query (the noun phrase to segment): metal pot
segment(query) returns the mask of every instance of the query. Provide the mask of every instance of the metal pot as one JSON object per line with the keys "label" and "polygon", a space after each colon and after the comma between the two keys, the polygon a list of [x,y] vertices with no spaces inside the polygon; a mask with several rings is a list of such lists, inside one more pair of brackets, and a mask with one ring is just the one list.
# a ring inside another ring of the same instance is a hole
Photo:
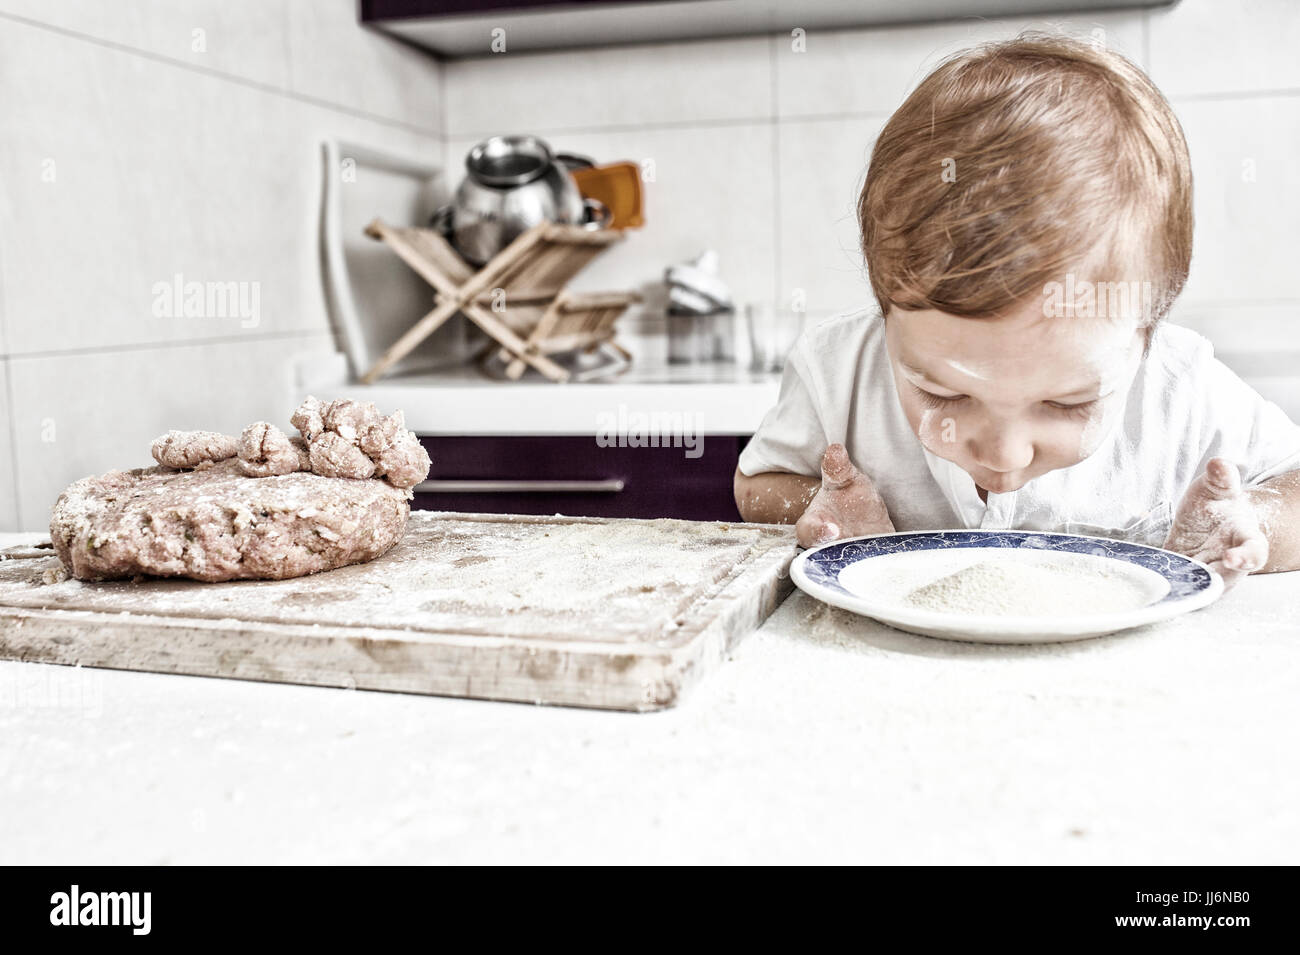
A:
{"label": "metal pot", "polygon": [[548,145],[539,138],[531,136],[492,137],[475,146],[466,158],[467,175],[458,188],[451,209],[451,241],[466,261],[482,266],[520,234],[544,221],[582,225],[586,217],[584,202],[576,184],[566,169],[556,161]]}

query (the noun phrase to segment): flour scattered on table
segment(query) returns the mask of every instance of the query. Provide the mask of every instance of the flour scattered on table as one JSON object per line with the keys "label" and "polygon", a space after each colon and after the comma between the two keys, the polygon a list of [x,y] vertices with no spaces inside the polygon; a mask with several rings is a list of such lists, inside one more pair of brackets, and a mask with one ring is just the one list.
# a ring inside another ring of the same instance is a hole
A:
{"label": "flour scattered on table", "polygon": [[1142,588],[1130,579],[1098,569],[1067,564],[1033,564],[1009,559],[978,562],[912,590],[903,600],[906,605],[918,609],[958,614],[1009,616],[1061,616],[1131,610],[1146,604],[1149,598]]}
{"label": "flour scattered on table", "polygon": [[[0,605],[196,617],[285,624],[371,627],[454,634],[465,637],[587,638],[594,642],[639,643],[651,638],[681,640],[698,628],[713,600],[731,581],[774,547],[793,550],[793,538],[784,531],[745,526],[725,530],[706,522],[664,520],[608,523],[578,518],[549,519],[516,515],[470,517],[417,512],[410,516],[407,531],[376,563],[357,563],[308,578],[245,581],[221,588],[188,581],[150,579],[139,585],[80,582],[74,579],[37,587],[29,561],[0,562]],[[255,486],[288,479],[343,480],[296,474],[247,480]],[[205,475],[238,465],[227,460],[206,470]],[[38,562],[58,567],[57,557]]]}

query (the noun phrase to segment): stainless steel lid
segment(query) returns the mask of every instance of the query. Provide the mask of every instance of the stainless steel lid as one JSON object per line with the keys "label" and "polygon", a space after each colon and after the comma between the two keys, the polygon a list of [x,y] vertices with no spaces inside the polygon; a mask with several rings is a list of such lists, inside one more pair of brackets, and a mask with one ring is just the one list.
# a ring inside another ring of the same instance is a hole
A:
{"label": "stainless steel lid", "polygon": [[547,143],[537,137],[528,135],[490,137],[472,148],[466,158],[466,170],[474,180],[484,185],[500,188],[524,185],[543,176],[553,163],[553,155]]}

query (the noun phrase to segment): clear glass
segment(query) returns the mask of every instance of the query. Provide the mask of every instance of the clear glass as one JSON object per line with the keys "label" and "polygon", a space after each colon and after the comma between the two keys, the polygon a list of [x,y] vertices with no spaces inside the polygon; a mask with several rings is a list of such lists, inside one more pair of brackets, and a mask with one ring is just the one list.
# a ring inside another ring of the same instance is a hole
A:
{"label": "clear glass", "polygon": [[702,361],[703,343],[707,342],[711,351],[711,327],[702,316],[669,312],[667,316],[668,330],[668,360],[670,364],[695,364]]}
{"label": "clear glass", "polygon": [[736,361],[735,335],[736,329],[736,318],[733,310],[719,311],[713,316],[712,343],[712,359],[719,362],[732,363]]}
{"label": "clear glass", "polygon": [[803,329],[805,313],[787,308],[778,308],[769,304],[757,303],[745,307],[745,318],[751,350],[751,370],[758,372],[778,372],[783,369],[786,358]]}

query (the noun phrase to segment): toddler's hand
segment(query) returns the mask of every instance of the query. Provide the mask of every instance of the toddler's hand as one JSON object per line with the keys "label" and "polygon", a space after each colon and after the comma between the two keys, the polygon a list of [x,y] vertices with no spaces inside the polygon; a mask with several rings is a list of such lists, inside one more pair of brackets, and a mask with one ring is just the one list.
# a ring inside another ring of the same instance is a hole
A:
{"label": "toddler's hand", "polygon": [[1193,482],[1177,510],[1171,531],[1164,544],[1165,548],[1200,560],[1222,577],[1227,588],[1246,575],[1262,568],[1268,561],[1269,544],[1252,503],[1243,490],[1237,468],[1221,457],[1209,460],[1205,472]]}
{"label": "toddler's hand", "polygon": [[800,546],[813,547],[839,539],[895,531],[884,502],[871,480],[856,469],[850,461],[843,445],[836,442],[828,447],[821,462],[822,485],[796,524],[797,539]]}

